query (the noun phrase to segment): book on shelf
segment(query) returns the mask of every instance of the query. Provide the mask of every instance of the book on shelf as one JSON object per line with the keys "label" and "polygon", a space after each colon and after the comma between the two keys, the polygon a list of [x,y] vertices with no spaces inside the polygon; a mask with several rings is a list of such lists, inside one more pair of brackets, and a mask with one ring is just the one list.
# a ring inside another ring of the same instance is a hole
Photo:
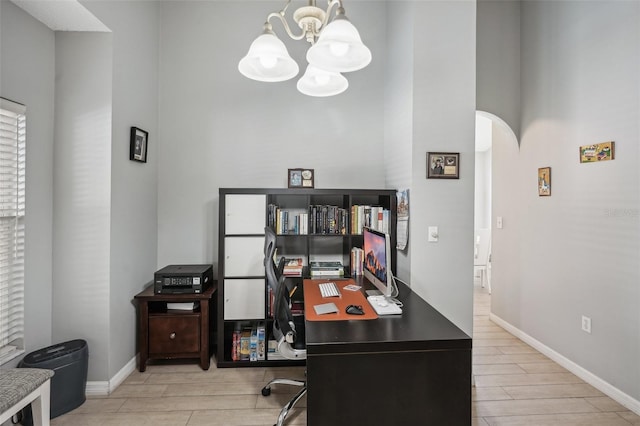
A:
{"label": "book on shelf", "polygon": [[242,327],[238,323],[232,335],[231,357],[232,361],[248,361],[253,362],[266,359],[266,331],[264,322],[259,322],[249,326]]}
{"label": "book on shelf", "polygon": [[343,277],[344,275],[344,270],[342,267],[342,269],[320,270],[310,270],[310,275],[312,278],[325,277],[323,278],[334,277]]}
{"label": "book on shelf", "polygon": [[311,277],[319,277],[344,276],[344,267],[340,261],[314,261],[309,263],[309,272]]}
{"label": "book on shelf", "polygon": [[302,300],[295,300],[291,301],[291,306],[290,310],[292,315],[304,315],[304,301]]}
{"label": "book on shelf", "polygon": [[239,355],[238,361],[250,361],[250,348],[251,332],[251,328],[244,327],[241,332],[240,336]]}
{"label": "book on shelf", "polygon": [[283,271],[283,275],[288,276],[295,276],[299,277],[302,276],[303,270],[303,258],[286,258],[285,261]]}
{"label": "book on shelf", "polygon": [[363,267],[364,253],[363,249],[357,247],[353,247],[351,251],[351,273],[352,277],[355,276],[361,276],[363,273]]}
{"label": "book on shelf", "polygon": [[351,225],[352,233],[360,235],[364,226],[382,232],[389,233],[390,211],[381,206],[361,205],[352,205],[351,210]]}
{"label": "book on shelf", "polygon": [[311,234],[340,234],[345,235],[349,233],[349,217],[348,210],[337,206],[329,205],[310,205],[309,208],[308,219]]}
{"label": "book on shelf", "polygon": [[269,204],[267,211],[267,223],[278,235],[295,234],[303,235],[308,233],[308,224],[309,220],[308,213],[303,209],[284,209],[275,204]]}
{"label": "book on shelf", "polygon": [[313,269],[317,270],[330,269],[334,270],[336,269],[343,268],[342,262],[338,261],[313,261],[309,263],[310,268]]}
{"label": "book on shelf", "polygon": [[257,326],[257,361],[266,360],[266,335],[265,324],[261,321]]}
{"label": "book on shelf", "polygon": [[240,348],[241,330],[237,328],[233,331],[232,338],[232,342],[231,357],[232,361],[238,361],[240,358]]}
{"label": "book on shelf", "polygon": [[250,341],[250,356],[249,361],[253,362],[257,361],[258,347],[258,342],[257,327],[258,326],[254,325],[251,330]]}

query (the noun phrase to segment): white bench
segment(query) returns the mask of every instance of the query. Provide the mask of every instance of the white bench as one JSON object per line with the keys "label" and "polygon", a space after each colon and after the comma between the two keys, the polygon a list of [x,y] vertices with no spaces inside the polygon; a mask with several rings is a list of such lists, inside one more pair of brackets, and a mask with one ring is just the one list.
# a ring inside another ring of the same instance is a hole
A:
{"label": "white bench", "polygon": [[54,373],[52,370],[32,368],[13,368],[6,370],[0,370],[0,424],[2,424],[29,404],[32,404],[32,413],[34,426],[50,426],[50,380]]}

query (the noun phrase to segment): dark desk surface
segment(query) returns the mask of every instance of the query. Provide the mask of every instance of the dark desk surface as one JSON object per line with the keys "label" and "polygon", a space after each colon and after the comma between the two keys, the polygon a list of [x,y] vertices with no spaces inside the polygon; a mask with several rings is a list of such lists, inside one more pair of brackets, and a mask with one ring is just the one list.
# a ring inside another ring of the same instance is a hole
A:
{"label": "dark desk surface", "polygon": [[[384,425],[389,426],[424,425],[470,426],[472,420],[471,403],[471,338],[405,285],[400,284],[400,300],[404,303],[402,315],[384,316],[368,321],[306,321],[307,377],[307,425],[314,426]],[[374,409],[363,409],[363,401]]]}
{"label": "dark desk surface", "polygon": [[315,354],[331,354],[361,352],[377,352],[407,350],[471,349],[472,341],[470,337],[405,285],[399,282],[400,294],[398,298],[404,303],[402,315],[390,316],[382,316],[375,320],[367,321],[307,321],[305,325],[307,356],[309,357]]}

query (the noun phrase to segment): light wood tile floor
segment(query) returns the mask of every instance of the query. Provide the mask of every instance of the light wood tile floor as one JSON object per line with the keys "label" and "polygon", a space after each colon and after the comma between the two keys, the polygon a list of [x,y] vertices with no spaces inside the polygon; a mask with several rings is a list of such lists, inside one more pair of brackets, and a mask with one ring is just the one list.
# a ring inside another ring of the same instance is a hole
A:
{"label": "light wood tile floor", "polygon": [[[265,383],[274,376],[292,378],[304,378],[304,368],[254,368],[216,369],[214,362],[209,371],[203,371],[195,364],[159,364],[149,365],[145,373],[134,372],[109,397],[91,397],[80,407],[51,421],[51,426],[126,426],[130,425],[177,426],[272,426],[277,418],[280,408],[293,395],[291,386],[273,387],[271,397],[262,397],[260,392]],[[473,389],[473,426],[516,426],[524,425],[547,426],[553,425],[640,426],[640,417],[615,402],[490,321],[488,317],[490,309],[490,295],[475,282],[474,340],[473,365],[476,385]],[[306,425],[306,400],[302,399],[289,417],[288,425]],[[386,426],[382,425],[353,425],[358,426]]]}

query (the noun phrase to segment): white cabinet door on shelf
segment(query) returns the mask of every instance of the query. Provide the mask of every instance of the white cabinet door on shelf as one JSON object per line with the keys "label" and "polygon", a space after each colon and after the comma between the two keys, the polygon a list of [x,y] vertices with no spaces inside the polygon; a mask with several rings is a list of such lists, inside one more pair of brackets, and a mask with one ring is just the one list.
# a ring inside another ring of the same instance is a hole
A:
{"label": "white cabinet door on shelf", "polygon": [[226,237],[225,242],[224,277],[252,277],[265,275],[264,264],[264,237]]}
{"label": "white cabinet door on shelf", "polygon": [[225,197],[225,234],[263,234],[265,225],[266,205],[266,194],[227,194]]}
{"label": "white cabinet door on shelf", "polygon": [[265,319],[265,283],[264,279],[225,279],[224,284],[224,320]]}

